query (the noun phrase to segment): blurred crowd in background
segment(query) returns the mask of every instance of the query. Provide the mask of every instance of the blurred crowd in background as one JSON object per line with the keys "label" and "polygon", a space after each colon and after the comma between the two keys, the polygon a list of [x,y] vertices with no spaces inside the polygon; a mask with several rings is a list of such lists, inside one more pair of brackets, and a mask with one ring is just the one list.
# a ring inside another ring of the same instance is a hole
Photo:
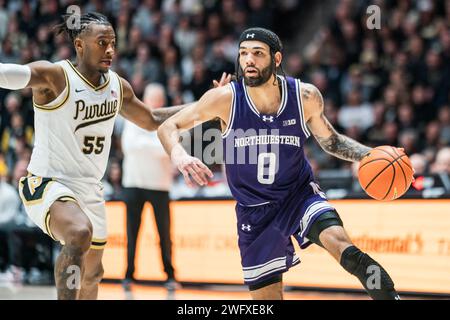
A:
{"label": "blurred crowd in background", "polygon": [[[96,11],[106,15],[115,29],[117,40],[116,55],[113,69],[131,83],[137,96],[142,99],[148,84],[161,83],[165,91],[167,105],[178,105],[196,100],[212,86],[212,80],[220,78],[222,72],[234,73],[235,68],[238,36],[245,28],[256,26],[272,29],[279,34],[286,47],[283,66],[286,74],[314,84],[323,94],[325,101],[325,114],[337,130],[369,146],[388,145],[403,147],[413,163],[417,175],[427,174],[450,173],[450,0],[416,0],[340,1],[284,0],[273,1],[255,0],[125,0],[93,1],[20,0],[0,1],[0,62],[25,64],[37,60],[75,59],[73,46],[64,35],[56,36],[52,29],[60,20],[69,5],[78,4],[83,12]],[[0,89],[0,227],[0,252],[10,252],[0,256],[0,271],[10,264],[27,268],[27,282],[42,281],[42,274],[35,270],[46,270],[47,281],[52,279],[50,240],[26,218],[17,193],[17,181],[26,174],[34,139],[31,90],[11,91]],[[106,200],[123,200],[121,135],[124,120],[119,118],[116,124],[109,166],[104,180]],[[323,173],[347,173],[355,177],[355,165],[333,158],[320,149],[312,138],[305,149],[318,178]],[[171,198],[195,196],[222,196],[230,194],[219,165],[215,166],[217,179],[201,191],[188,189],[181,178],[172,186]],[[367,28],[367,7],[374,3],[381,9],[380,29]],[[323,21],[302,20],[316,6],[331,7],[331,14]],[[305,28],[302,23],[317,24],[307,43],[296,43]],[[23,241],[30,236],[34,241]]]}
{"label": "blurred crowd in background", "polygon": [[[261,0],[190,0],[62,1],[50,0],[40,1],[0,0],[0,62],[25,64],[37,60],[49,60],[74,59],[74,48],[65,35],[56,36],[52,29],[68,6],[75,3],[81,7],[82,12],[95,11],[105,14],[114,26],[117,37],[117,50],[113,69],[130,81],[138,97],[142,98],[146,86],[151,83],[161,83],[165,88],[168,105],[176,105],[190,102],[199,98],[223,72],[234,73],[235,67],[238,35],[249,26],[260,26],[275,30],[289,49],[284,55],[284,69],[287,75],[297,77],[318,87],[325,98],[325,113],[337,130],[369,146],[386,145],[402,146],[410,157],[418,174],[450,172],[450,109],[449,102],[450,80],[450,0],[346,1],[333,1],[333,14],[326,24],[319,24],[310,42],[304,44],[304,50],[296,50],[296,34],[302,30],[298,17],[313,6],[321,5],[314,1],[300,0],[265,1]],[[33,111],[30,90],[14,91],[0,90],[0,177],[15,188],[19,177],[25,175],[33,143]],[[109,166],[105,179],[107,199],[121,199],[121,166],[123,157],[120,138],[123,119],[119,120],[116,127]],[[351,164],[332,157],[322,151],[311,138],[306,150],[315,173],[327,170],[351,171]],[[368,29],[366,8],[375,3],[381,10],[381,29]],[[300,27],[292,32],[293,22]]]}
{"label": "blurred crowd in background", "polygon": [[[418,175],[441,172],[450,172],[450,109],[449,105],[450,87],[450,1],[408,0],[400,1],[339,1],[334,16],[328,25],[320,29],[303,54],[294,54],[287,57],[287,70],[291,74],[316,85],[324,95],[326,108],[325,113],[337,130],[357,140],[372,146],[384,145],[401,146],[410,157]],[[317,151],[316,145],[312,145],[311,163],[319,170],[327,167],[340,168],[348,164]],[[381,9],[381,29],[367,29],[367,6],[376,3]]]}

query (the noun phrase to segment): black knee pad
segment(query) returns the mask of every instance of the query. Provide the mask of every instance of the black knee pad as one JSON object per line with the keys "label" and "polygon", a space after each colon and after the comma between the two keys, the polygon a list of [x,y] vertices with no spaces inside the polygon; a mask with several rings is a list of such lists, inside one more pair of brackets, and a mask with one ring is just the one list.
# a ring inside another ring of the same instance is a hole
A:
{"label": "black knee pad", "polygon": [[343,226],[343,223],[336,210],[332,210],[324,213],[319,216],[312,225],[306,237],[312,242],[322,247],[324,247],[320,240],[319,236],[321,232],[328,228],[332,226]]}
{"label": "black knee pad", "polygon": [[253,285],[249,285],[249,290],[252,291],[258,290],[268,286],[282,281],[282,274],[278,274],[271,277],[258,283]]}

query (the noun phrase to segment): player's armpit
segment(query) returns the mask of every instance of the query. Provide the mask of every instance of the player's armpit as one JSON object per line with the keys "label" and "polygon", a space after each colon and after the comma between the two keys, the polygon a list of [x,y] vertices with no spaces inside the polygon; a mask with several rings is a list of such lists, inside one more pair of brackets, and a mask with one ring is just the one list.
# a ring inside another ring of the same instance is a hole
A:
{"label": "player's armpit", "polygon": [[316,139],[321,147],[327,152],[341,159],[349,161],[360,161],[371,149],[344,135],[338,133],[333,127],[324,114],[324,105],[323,98],[320,92],[315,86],[308,84],[304,84],[301,90],[303,105],[305,112],[305,119],[309,129]]}

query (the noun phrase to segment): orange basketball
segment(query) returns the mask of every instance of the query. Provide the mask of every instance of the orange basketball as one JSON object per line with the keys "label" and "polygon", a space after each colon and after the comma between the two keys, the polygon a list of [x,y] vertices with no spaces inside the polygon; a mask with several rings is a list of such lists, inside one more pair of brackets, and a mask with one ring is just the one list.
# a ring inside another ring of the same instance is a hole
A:
{"label": "orange basketball", "polygon": [[359,183],[368,195],[377,200],[386,201],[394,200],[402,196],[409,188],[413,179],[413,171],[411,163],[407,155],[402,151],[394,147],[388,146],[380,146],[371,150],[369,154],[363,158],[360,162],[358,174]]}

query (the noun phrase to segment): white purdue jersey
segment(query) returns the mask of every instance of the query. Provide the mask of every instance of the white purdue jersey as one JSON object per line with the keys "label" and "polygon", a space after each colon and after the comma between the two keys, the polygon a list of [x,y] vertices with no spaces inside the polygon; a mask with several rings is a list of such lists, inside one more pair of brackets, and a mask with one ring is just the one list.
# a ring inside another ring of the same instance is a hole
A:
{"label": "white purdue jersey", "polygon": [[35,116],[35,144],[28,170],[33,175],[44,177],[66,179],[89,183],[98,183],[102,178],[106,169],[111,143],[111,139],[115,119],[119,112],[122,105],[123,97],[122,84],[116,72],[110,71],[102,76],[103,83],[97,87],[93,85],[77,71],[69,60],[56,62],[63,68],[66,79],[66,88],[55,100],[46,105],[40,105],[34,104]]}

